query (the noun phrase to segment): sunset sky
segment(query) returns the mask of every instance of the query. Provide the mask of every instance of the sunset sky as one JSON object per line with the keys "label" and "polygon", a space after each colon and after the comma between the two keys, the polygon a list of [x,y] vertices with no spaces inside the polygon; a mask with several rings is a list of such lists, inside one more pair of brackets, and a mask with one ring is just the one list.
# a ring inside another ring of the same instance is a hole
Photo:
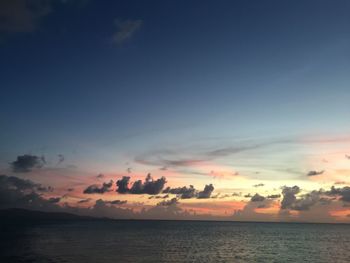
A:
{"label": "sunset sky", "polygon": [[274,221],[350,222],[350,0],[294,0],[180,1],[15,0],[1,0],[0,5],[0,124],[0,208],[16,207],[47,211],[61,211],[93,216],[118,218]]}

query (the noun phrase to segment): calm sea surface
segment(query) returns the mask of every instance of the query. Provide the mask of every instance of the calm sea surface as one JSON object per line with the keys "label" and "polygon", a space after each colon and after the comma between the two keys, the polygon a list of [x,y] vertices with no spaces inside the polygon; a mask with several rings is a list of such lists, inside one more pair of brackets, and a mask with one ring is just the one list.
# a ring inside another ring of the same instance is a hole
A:
{"label": "calm sea surface", "polygon": [[149,221],[83,221],[67,223],[35,225],[23,227],[8,226],[0,228],[0,262],[75,262],[79,263],[94,262],[114,263],[121,262],[281,262],[350,262],[350,225],[306,224],[247,223],[225,222],[201,222]]}

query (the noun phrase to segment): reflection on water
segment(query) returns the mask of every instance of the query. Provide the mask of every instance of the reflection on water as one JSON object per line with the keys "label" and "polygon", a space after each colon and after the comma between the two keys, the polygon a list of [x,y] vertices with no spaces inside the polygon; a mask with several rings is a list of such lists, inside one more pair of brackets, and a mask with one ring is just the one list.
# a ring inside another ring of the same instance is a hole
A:
{"label": "reflection on water", "polygon": [[350,225],[310,224],[241,223],[229,222],[187,222],[165,221],[84,221],[59,224],[51,224],[20,227],[1,227],[0,262],[105,262],[220,262],[350,262]]}

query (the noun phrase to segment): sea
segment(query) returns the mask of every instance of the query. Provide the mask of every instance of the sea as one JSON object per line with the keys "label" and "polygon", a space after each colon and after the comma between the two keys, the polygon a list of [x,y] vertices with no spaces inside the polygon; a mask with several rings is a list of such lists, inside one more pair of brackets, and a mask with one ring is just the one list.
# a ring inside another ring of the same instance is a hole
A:
{"label": "sea", "polygon": [[61,223],[18,225],[1,226],[0,232],[0,262],[31,262],[74,263],[101,262],[105,263],[132,262],[201,262],[205,263],[216,262],[321,262],[329,263],[338,262],[350,262],[350,225],[342,224],[267,223],[184,221],[121,221],[102,221],[74,221]]}

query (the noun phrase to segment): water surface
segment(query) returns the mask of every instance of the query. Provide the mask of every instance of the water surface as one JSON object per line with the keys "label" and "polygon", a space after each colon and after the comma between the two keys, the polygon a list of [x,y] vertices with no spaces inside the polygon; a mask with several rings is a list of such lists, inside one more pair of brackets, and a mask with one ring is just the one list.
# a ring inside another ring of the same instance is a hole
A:
{"label": "water surface", "polygon": [[1,227],[0,262],[75,262],[79,263],[94,262],[114,263],[119,262],[328,262],[350,262],[350,225],[314,224],[259,223],[216,222],[164,221],[71,221],[73,222],[34,225]]}

